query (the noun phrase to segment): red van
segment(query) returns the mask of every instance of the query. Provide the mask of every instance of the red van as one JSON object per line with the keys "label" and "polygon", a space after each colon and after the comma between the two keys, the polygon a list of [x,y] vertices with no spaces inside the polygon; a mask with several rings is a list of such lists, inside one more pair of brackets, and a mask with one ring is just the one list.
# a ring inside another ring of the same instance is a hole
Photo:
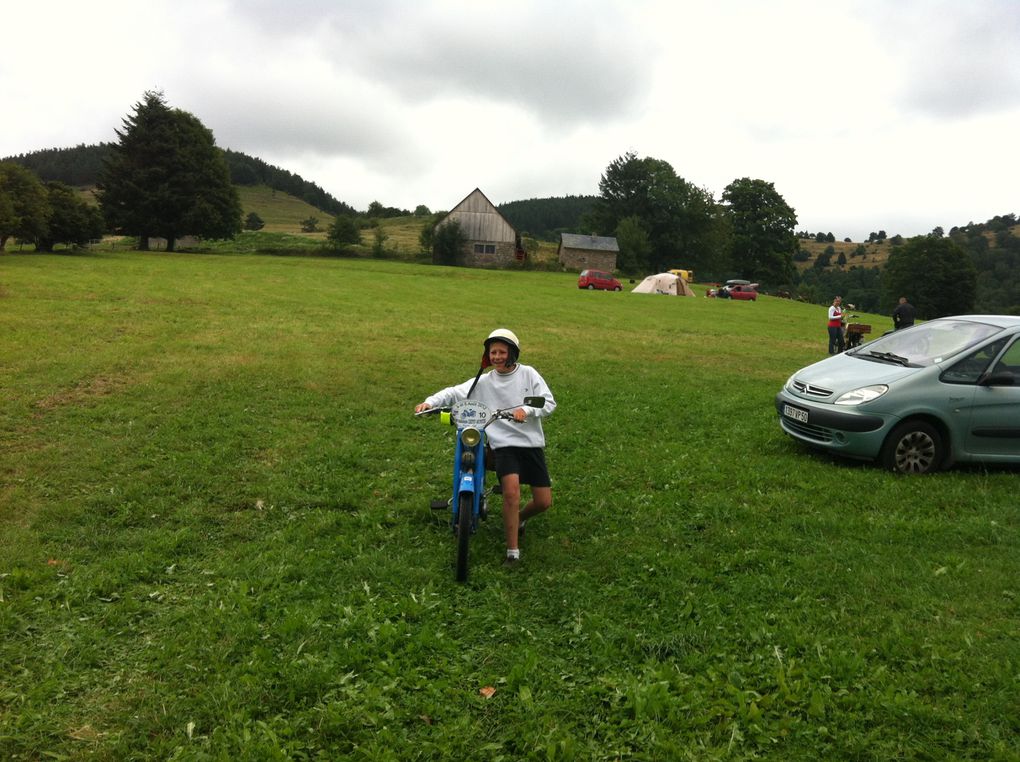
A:
{"label": "red van", "polygon": [[596,289],[616,291],[622,291],[622,284],[610,273],[594,270],[583,270],[580,274],[578,282],[578,288],[593,290]]}

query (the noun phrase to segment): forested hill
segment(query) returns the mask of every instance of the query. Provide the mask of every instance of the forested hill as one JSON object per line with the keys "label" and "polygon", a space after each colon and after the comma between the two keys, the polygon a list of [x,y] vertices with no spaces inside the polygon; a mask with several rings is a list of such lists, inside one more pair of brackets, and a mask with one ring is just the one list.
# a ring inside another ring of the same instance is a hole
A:
{"label": "forested hill", "polygon": [[516,201],[499,205],[498,209],[517,231],[524,235],[545,240],[557,240],[560,233],[565,232],[577,233],[588,232],[581,229],[584,216],[589,214],[597,196],[567,196]]}
{"label": "forested hill", "polygon": [[[264,184],[276,190],[287,193],[329,214],[358,214],[353,207],[337,199],[312,182],[305,180],[300,176],[243,153],[226,149],[224,153],[233,183],[237,185],[250,186]],[[96,186],[105,159],[114,146],[108,142],[96,145],[81,145],[71,148],[48,149],[0,159],[19,164],[31,170],[43,181],[59,181],[74,187]]]}
{"label": "forested hill", "polygon": [[34,172],[43,182],[58,181],[74,187],[86,187],[96,185],[104,161],[113,147],[110,143],[101,143],[97,145],[86,145],[82,144],[72,148],[54,148],[4,158],[0,161],[16,163]]}
{"label": "forested hill", "polygon": [[257,158],[238,152],[226,148],[225,156],[231,176],[232,182],[238,185],[248,186],[264,184],[276,190],[288,193],[325,212],[335,215],[343,214],[354,215],[358,212],[351,206],[337,199],[313,182],[304,180],[301,176],[269,164]]}

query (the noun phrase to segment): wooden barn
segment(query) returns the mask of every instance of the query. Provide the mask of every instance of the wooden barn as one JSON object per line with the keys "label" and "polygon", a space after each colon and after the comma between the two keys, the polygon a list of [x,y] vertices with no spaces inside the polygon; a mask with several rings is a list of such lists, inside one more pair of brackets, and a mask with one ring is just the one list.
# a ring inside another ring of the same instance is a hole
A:
{"label": "wooden barn", "polygon": [[467,240],[462,256],[462,265],[473,267],[503,267],[517,261],[524,261],[527,255],[522,245],[520,236],[513,227],[481,191],[477,187],[436,225],[436,230],[451,221],[458,221]]}
{"label": "wooden barn", "polygon": [[611,273],[616,269],[619,246],[615,237],[607,237],[592,235],[562,233],[558,251],[558,258],[564,269],[580,271],[587,269],[594,269]]}

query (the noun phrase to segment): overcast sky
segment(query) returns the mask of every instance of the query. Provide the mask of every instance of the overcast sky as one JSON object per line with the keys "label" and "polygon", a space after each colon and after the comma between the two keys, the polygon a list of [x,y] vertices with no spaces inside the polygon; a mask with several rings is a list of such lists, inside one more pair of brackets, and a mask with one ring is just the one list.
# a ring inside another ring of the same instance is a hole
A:
{"label": "overcast sky", "polygon": [[2,13],[0,156],[116,140],[115,131],[147,90],[162,90],[169,105],[191,112],[214,132],[218,145],[253,155],[312,181],[362,211],[375,199],[387,206],[449,210],[477,186],[496,204],[528,198],[598,193],[598,181],[610,161],[628,151],[668,161],[682,178],[719,196],[732,180],[746,176],[771,182],[798,214],[798,229],[863,240],[872,230],[911,236],[1020,210],[1020,0],[498,0],[36,0],[4,2]]}

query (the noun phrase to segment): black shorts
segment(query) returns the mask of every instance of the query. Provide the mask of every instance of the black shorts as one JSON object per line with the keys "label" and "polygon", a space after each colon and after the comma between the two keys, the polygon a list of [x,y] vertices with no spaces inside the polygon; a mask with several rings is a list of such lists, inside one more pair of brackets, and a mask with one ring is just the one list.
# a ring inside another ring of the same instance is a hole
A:
{"label": "black shorts", "polygon": [[495,470],[501,480],[504,475],[519,474],[520,483],[536,487],[550,487],[551,483],[542,448],[507,447],[495,449],[493,459]]}

